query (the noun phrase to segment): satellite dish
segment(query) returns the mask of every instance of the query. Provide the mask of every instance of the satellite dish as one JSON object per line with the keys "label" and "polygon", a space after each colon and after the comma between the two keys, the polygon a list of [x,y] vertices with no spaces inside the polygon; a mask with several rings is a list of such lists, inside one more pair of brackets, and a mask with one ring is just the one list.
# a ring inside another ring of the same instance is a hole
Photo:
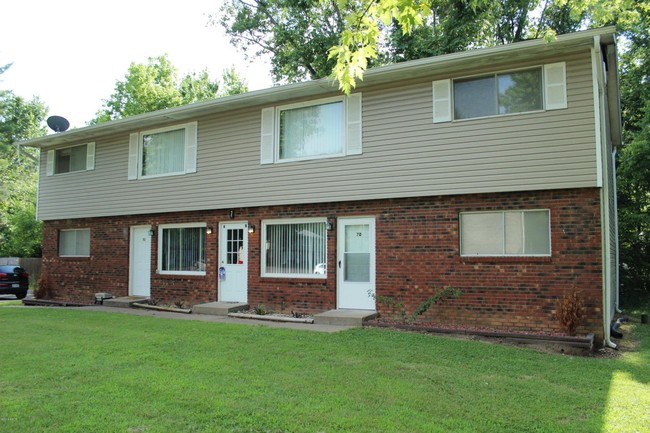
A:
{"label": "satellite dish", "polygon": [[46,119],[48,125],[53,131],[58,132],[63,132],[68,129],[70,125],[68,120],[63,117],[59,116],[51,116]]}

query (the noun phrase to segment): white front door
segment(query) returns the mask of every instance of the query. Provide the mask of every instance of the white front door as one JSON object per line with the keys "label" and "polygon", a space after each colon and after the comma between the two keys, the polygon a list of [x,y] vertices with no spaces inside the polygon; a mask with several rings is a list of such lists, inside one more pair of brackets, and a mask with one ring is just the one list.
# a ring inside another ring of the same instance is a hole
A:
{"label": "white front door", "polygon": [[247,302],[248,262],[248,223],[220,223],[219,246],[219,267],[218,271],[219,285],[219,300],[223,302]]}
{"label": "white front door", "polygon": [[139,226],[130,228],[130,263],[129,286],[129,294],[137,296],[150,296],[151,249],[151,237],[149,233],[151,226]]}
{"label": "white front door", "polygon": [[350,309],[375,310],[375,219],[371,217],[363,218],[339,218],[337,223],[338,227],[337,240],[338,262],[337,283],[337,308]]}

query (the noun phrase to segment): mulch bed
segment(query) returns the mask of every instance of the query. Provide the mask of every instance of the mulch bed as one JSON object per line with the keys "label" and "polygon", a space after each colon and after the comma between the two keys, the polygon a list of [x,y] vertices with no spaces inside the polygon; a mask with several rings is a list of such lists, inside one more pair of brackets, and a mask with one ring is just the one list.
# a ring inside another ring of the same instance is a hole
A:
{"label": "mulch bed", "polygon": [[83,304],[71,302],[61,301],[48,300],[36,299],[25,299],[21,302],[26,306],[42,306],[65,307],[82,307],[91,305],[93,304]]}
{"label": "mulch bed", "polygon": [[403,330],[441,334],[456,335],[472,337],[482,337],[488,339],[520,344],[565,346],[583,350],[592,351],[594,346],[594,335],[590,334],[583,336],[570,336],[560,333],[532,331],[528,332],[505,331],[482,327],[460,326],[456,326],[447,324],[431,323],[419,323],[407,324],[397,321],[391,321],[383,319],[366,321],[363,326],[387,328],[393,328]]}

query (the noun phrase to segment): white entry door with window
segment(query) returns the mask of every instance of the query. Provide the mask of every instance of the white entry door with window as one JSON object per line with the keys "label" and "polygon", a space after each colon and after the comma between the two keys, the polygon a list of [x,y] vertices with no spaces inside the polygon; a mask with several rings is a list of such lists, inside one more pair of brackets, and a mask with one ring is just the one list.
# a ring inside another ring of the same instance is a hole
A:
{"label": "white entry door with window", "polygon": [[337,247],[338,254],[337,261],[337,308],[371,310],[375,310],[375,219],[370,217],[362,218],[338,218]]}
{"label": "white entry door with window", "polygon": [[129,295],[150,297],[151,256],[151,237],[149,233],[151,226],[135,226],[130,228],[130,250],[129,283]]}
{"label": "white entry door with window", "polygon": [[219,268],[218,272],[219,284],[219,300],[223,302],[247,302],[248,262],[248,223],[221,223],[219,237]]}

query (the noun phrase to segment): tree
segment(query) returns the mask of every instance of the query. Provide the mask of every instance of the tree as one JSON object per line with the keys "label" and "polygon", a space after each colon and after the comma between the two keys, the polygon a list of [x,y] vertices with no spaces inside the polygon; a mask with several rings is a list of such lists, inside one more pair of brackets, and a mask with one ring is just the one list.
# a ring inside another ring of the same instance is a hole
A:
{"label": "tree", "polygon": [[[465,47],[480,47],[497,43],[507,43],[522,40],[532,36],[543,36],[550,41],[557,33],[551,24],[561,22],[564,28],[574,28],[578,25],[596,26],[617,23],[628,26],[639,18],[632,0],[570,0],[545,0],[544,4],[536,0],[504,0],[500,2],[489,0],[458,0],[451,3],[455,9],[463,9],[470,14],[475,15],[482,19],[475,19],[475,25],[478,29],[473,31],[480,36],[495,34],[494,39],[486,38],[477,40],[465,39]],[[435,13],[439,4],[418,0],[362,0],[363,7],[349,13],[345,18],[345,27],[339,38],[338,43],[329,50],[329,58],[336,61],[331,75],[338,80],[339,88],[347,94],[355,87],[357,79],[362,79],[370,61],[378,58],[382,33],[380,28],[396,23],[401,29],[404,35],[409,35],[426,24]],[[540,6],[542,7],[539,20],[533,17]]]}
{"label": "tree", "polygon": [[36,220],[36,207],[38,164],[38,150],[19,148],[14,144],[20,141],[45,135],[46,131],[42,123],[47,114],[47,107],[37,98],[27,101],[9,91],[0,91],[0,195],[2,199],[0,203],[0,256],[16,256],[21,257],[40,256],[41,248],[41,223]]}
{"label": "tree", "polygon": [[233,94],[247,91],[247,84],[231,69],[224,72],[224,87],[220,90],[219,81],[211,81],[206,70],[196,73],[189,73],[179,80],[177,71],[166,55],[155,57],[149,58],[147,64],[131,63],[123,80],[116,82],[115,91],[110,98],[104,101],[104,107],[97,112],[96,116],[89,124],[96,124],[126,117],[214,98],[227,94]]}
{"label": "tree", "polygon": [[273,55],[271,61],[274,82],[294,82],[325,77],[329,75],[335,63],[333,59],[328,58],[327,50],[337,42],[345,24],[345,16],[353,10],[353,2],[333,0],[228,0],[221,8],[220,19],[210,17],[213,24],[218,23],[222,25],[231,39],[232,44],[242,50],[248,56],[253,57],[269,54]]}
{"label": "tree", "polygon": [[619,155],[618,178],[619,232],[622,292],[628,300],[648,296],[650,289],[650,95],[650,9],[647,4],[639,2],[636,7],[640,17],[637,23],[629,27],[625,33],[629,48],[621,56],[621,67],[620,82],[624,145]]}

